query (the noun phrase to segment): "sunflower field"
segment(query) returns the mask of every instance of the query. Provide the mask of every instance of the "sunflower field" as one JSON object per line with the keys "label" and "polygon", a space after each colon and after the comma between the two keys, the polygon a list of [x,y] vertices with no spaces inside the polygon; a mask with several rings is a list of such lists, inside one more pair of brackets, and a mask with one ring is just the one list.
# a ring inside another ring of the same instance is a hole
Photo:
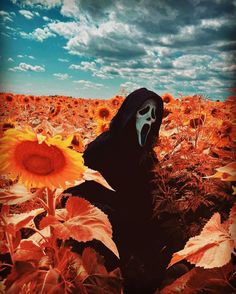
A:
{"label": "sunflower field", "polygon": [[[124,101],[124,97],[118,95],[108,100],[75,98],[62,96],[37,96],[0,93],[1,112],[0,117],[0,210],[0,268],[1,272],[0,293],[20,294],[37,293],[89,293],[122,293],[122,274],[118,268],[111,272],[106,269],[103,258],[91,247],[86,247],[80,256],[67,245],[67,240],[71,238],[79,242],[99,240],[119,258],[119,253],[112,237],[112,226],[106,214],[83,198],[62,193],[65,189],[90,180],[96,181],[107,188],[112,189],[101,174],[85,166],[82,155],[87,145],[100,134],[108,129],[110,121]],[[180,229],[184,236],[186,243],[183,249],[174,253],[166,270],[166,279],[160,289],[156,290],[155,294],[182,293],[236,293],[235,249],[236,241],[236,96],[232,95],[224,101],[211,101],[199,95],[174,97],[167,93],[162,96],[164,104],[164,116],[155,150],[160,163],[155,169],[153,183],[158,182],[153,191],[154,210],[153,215],[157,218],[167,215],[177,217]],[[173,266],[184,260],[191,265],[191,269],[173,277]],[[63,208],[60,201],[66,198],[66,203]],[[170,223],[168,229],[174,225]]]}

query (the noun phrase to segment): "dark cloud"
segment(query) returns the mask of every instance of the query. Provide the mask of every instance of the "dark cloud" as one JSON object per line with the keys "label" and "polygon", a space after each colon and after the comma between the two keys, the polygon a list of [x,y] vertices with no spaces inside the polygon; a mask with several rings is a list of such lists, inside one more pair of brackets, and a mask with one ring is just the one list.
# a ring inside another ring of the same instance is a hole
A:
{"label": "dark cloud", "polygon": [[93,19],[97,20],[103,18],[107,18],[108,14],[108,12],[112,7],[113,6],[112,1],[108,0],[101,0],[97,1],[91,0],[78,0],[77,3],[81,11],[82,12],[87,14]]}

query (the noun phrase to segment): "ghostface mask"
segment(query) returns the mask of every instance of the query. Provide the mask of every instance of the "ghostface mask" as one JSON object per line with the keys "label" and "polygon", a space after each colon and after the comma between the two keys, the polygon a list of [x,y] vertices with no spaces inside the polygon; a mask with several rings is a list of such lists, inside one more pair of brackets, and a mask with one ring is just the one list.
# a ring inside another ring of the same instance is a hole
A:
{"label": "ghostface mask", "polygon": [[136,128],[138,139],[138,143],[142,148],[145,144],[152,125],[156,120],[156,109],[157,105],[154,99],[147,99],[137,112],[136,115]]}

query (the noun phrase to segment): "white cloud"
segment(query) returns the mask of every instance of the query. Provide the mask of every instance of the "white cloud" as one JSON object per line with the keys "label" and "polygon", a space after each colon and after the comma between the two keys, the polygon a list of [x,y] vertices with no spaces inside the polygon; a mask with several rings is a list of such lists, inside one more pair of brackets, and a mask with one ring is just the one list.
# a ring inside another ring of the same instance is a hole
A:
{"label": "white cloud", "polygon": [[13,71],[29,71],[40,72],[44,72],[45,70],[45,68],[41,66],[37,65],[34,66],[29,64],[24,63],[20,63],[19,66],[13,67],[15,68],[11,68],[8,70]]}
{"label": "white cloud", "polygon": [[33,39],[41,42],[50,37],[54,37],[57,34],[64,37],[65,39],[69,39],[75,36],[80,34],[82,29],[80,25],[81,24],[79,24],[75,22],[53,22],[51,23],[50,23],[46,26],[42,28],[38,28],[31,32],[30,33],[20,32],[21,37],[31,39]]}
{"label": "white cloud", "polygon": [[44,21],[48,22],[52,20],[48,17],[46,16],[44,16],[42,17]]}
{"label": "white cloud", "polygon": [[97,57],[106,56],[116,58],[122,58],[123,55],[129,57],[136,55],[145,55],[145,50],[141,44],[134,44],[135,39],[141,36],[141,32],[138,31],[134,26],[130,25],[117,21],[109,20],[97,26],[93,23],[89,23],[84,19],[77,27],[74,34],[72,32],[69,40],[64,48],[68,50],[70,54],[79,55],[86,54],[84,55]]}
{"label": "white cloud", "polygon": [[19,10],[19,13],[24,16],[24,17],[28,19],[32,19],[34,16],[34,15],[31,11],[27,10]]}
{"label": "white cloud", "polygon": [[223,72],[236,72],[236,64],[231,64],[233,65],[226,66],[225,65],[222,69]]}
{"label": "white cloud", "polygon": [[210,79],[206,81],[202,81],[201,84],[202,87],[207,87],[209,89],[212,87],[221,87],[225,85],[224,83],[217,78],[210,78]]}
{"label": "white cloud", "polygon": [[67,39],[69,39],[76,35],[80,33],[81,29],[79,24],[75,22],[55,22],[48,24],[48,28],[53,32],[58,34],[58,35],[62,36]]}
{"label": "white cloud", "polygon": [[131,92],[135,90],[136,89],[140,88],[140,85],[136,83],[128,81],[126,82],[121,84],[120,87],[121,90],[127,92]]}
{"label": "white cloud", "polygon": [[114,78],[114,76],[118,76],[124,78],[130,78],[134,77],[137,78],[137,77],[145,79],[151,79],[149,78],[154,76],[152,75],[158,75],[160,74],[162,70],[155,68],[150,67],[148,68],[134,68],[126,66],[123,63],[123,66],[119,67],[120,66],[116,63],[112,63],[111,65],[107,65],[103,66],[99,69],[100,74],[102,74],[108,78]]}
{"label": "white cloud", "polygon": [[13,12],[8,12],[1,10],[0,13],[0,18],[2,18],[3,22],[8,21],[13,22],[13,16],[15,16],[15,13]]}
{"label": "white cloud", "polygon": [[98,66],[98,62],[101,63],[102,63],[101,61],[99,62],[99,59],[97,60],[97,64],[96,62],[92,61],[92,62],[83,61],[79,64],[71,64],[69,67],[69,69],[75,70],[79,70],[91,72],[93,76],[99,77],[103,79],[106,78],[113,78],[112,76],[108,76],[103,69],[103,68]]}
{"label": "white cloud", "polygon": [[62,58],[58,58],[58,61],[63,62],[69,62],[69,60],[67,59]]}
{"label": "white cloud", "polygon": [[11,15],[7,12],[2,10],[1,9],[0,14],[1,18],[2,17]]}
{"label": "white cloud", "polygon": [[46,39],[50,37],[52,37],[56,35],[52,33],[52,31],[51,33],[47,27],[42,29],[41,28],[37,28],[32,34],[33,39],[34,39],[41,42]]}
{"label": "white cloud", "polygon": [[196,79],[198,74],[198,69],[196,68],[192,68],[188,69],[172,70],[171,74],[172,74],[175,79],[182,78]]}
{"label": "white cloud", "polygon": [[235,72],[236,70],[236,64],[231,64],[224,62],[226,61],[219,60],[215,60],[211,62],[208,65],[208,69],[212,71],[219,72],[225,72],[223,73],[230,72]]}
{"label": "white cloud", "polygon": [[99,83],[95,83],[88,80],[76,80],[72,82],[79,84],[82,88],[88,89],[91,88],[95,89],[99,89],[105,86]]}
{"label": "white cloud", "polygon": [[88,71],[95,71],[96,69],[96,64],[97,63],[93,62],[82,61],[80,65],[73,64],[69,66],[69,69],[79,70]]}
{"label": "white cloud", "polygon": [[186,54],[176,58],[173,62],[173,66],[176,68],[190,68],[194,66],[198,66],[206,64],[211,60],[211,57],[208,55],[190,54]]}
{"label": "white cloud", "polygon": [[135,27],[125,23],[120,22],[113,20],[109,20],[109,21],[102,23],[99,27],[97,31],[97,34],[102,37],[112,33],[119,32],[120,35],[127,35],[132,34],[133,37],[135,33],[135,36],[140,35],[138,31],[137,31]]}
{"label": "white cloud", "polygon": [[76,18],[78,15],[79,17],[79,8],[77,4],[77,1],[75,0],[64,0],[63,3],[62,8],[61,6],[61,11],[60,11],[63,16],[71,17]]}
{"label": "white cloud", "polygon": [[25,55],[19,54],[18,53],[17,58],[29,58],[33,60],[34,58],[35,60],[35,57],[31,55]]}
{"label": "white cloud", "polygon": [[17,29],[7,26],[5,26],[5,28],[13,32],[17,31],[15,30]]}
{"label": "white cloud", "polygon": [[38,28],[36,29],[31,33],[20,32],[21,37],[29,39],[33,39],[37,41],[42,42],[46,39],[50,37],[55,37],[56,35],[50,31],[47,27],[43,28],[44,29]]}
{"label": "white cloud", "polygon": [[65,80],[69,78],[70,77],[66,72],[65,74],[59,73],[54,73],[53,76],[54,76],[58,79],[61,80]]}
{"label": "white cloud", "polygon": [[149,64],[143,63],[141,59],[137,61],[132,60],[128,61],[111,62],[107,65],[108,63],[98,59],[91,62],[84,61],[79,64],[74,64],[70,65],[69,69],[77,70],[81,70],[91,72],[93,76],[101,78],[112,79],[121,77],[127,79],[133,79],[137,80],[138,78],[143,79],[149,80],[153,80],[154,75],[156,80],[158,76],[166,74],[165,70],[156,67],[155,63],[151,62]]}
{"label": "white cloud", "polygon": [[181,26],[177,34],[167,34],[164,36],[160,37],[160,40],[161,44],[166,45],[171,45],[177,42],[189,41],[194,40],[199,29],[197,26],[193,25],[188,25],[184,26]]}
{"label": "white cloud", "polygon": [[201,22],[200,26],[203,28],[211,29],[216,30],[221,27],[227,23],[227,20],[225,19],[202,19]]}
{"label": "white cloud", "polygon": [[46,9],[50,9],[57,6],[61,5],[62,1],[63,0],[10,0],[15,4],[19,4],[24,7],[25,6],[34,7],[36,5],[40,6],[42,8]]}
{"label": "white cloud", "polygon": [[14,61],[11,57],[7,59],[9,60],[7,61],[11,62],[15,62]]}
{"label": "white cloud", "polygon": [[[117,56],[121,57],[122,55],[126,56],[141,55],[146,54],[142,44],[136,44],[134,47],[133,40],[138,37],[141,37],[141,32],[135,28],[135,26],[117,21],[111,19],[98,25],[93,22],[89,21],[82,15],[80,18],[79,22],[74,21],[66,22],[53,22],[44,27],[44,32],[47,28],[51,33],[55,33],[69,40],[64,48],[68,50],[72,54],[100,57],[105,53],[109,56]],[[31,35],[35,35],[34,31]]]}

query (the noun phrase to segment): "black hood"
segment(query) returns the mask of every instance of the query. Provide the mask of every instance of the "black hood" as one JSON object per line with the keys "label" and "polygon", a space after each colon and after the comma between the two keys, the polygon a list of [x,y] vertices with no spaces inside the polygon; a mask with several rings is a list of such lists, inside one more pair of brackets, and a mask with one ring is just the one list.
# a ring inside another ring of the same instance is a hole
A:
{"label": "black hood", "polygon": [[159,133],[159,129],[161,124],[163,112],[163,103],[162,98],[155,93],[146,89],[147,88],[141,88],[136,90],[127,96],[116,115],[114,117],[111,122],[110,127],[110,134],[115,135],[118,133],[123,132],[124,130],[127,126],[132,120],[135,117],[138,110],[146,100],[151,98],[155,100],[157,104],[157,117],[156,126],[154,127]]}
{"label": "black hood", "polygon": [[[161,97],[155,93],[144,88],[136,90],[127,96],[117,113],[113,118],[107,131],[98,136],[94,141],[90,143],[84,153],[85,165],[95,170],[98,170],[107,180],[113,188],[117,189],[117,184],[121,179],[123,180],[130,178],[130,174],[131,172],[133,179],[140,168],[139,167],[141,158],[145,158],[145,154],[152,152],[153,145],[156,141],[158,136],[163,114],[163,102]],[[151,98],[154,99],[157,104],[156,115],[157,119],[153,125],[147,141],[144,147],[139,147],[135,125],[137,112],[146,100]]]}

